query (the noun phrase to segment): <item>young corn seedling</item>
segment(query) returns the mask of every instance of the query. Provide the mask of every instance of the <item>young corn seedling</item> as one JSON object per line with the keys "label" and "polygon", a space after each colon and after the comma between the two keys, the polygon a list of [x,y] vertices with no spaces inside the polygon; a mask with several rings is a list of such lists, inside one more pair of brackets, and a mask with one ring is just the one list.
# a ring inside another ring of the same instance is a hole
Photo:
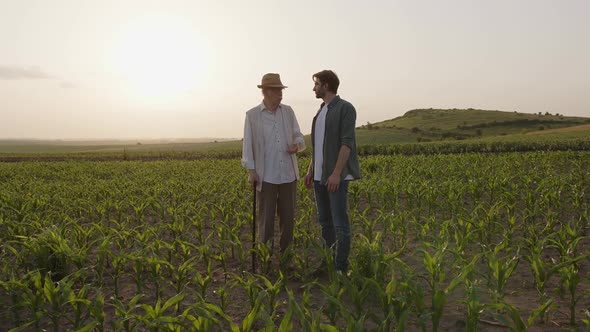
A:
{"label": "young corn seedling", "polygon": [[517,267],[520,260],[520,250],[518,247],[514,255],[507,257],[501,257],[502,253],[506,247],[506,242],[502,242],[494,247],[492,251],[488,251],[484,253],[484,257],[491,272],[492,272],[488,282],[489,285],[493,286],[493,294],[496,302],[501,302],[505,294],[505,287],[509,279],[516,270]]}
{"label": "young corn seedling", "polygon": [[373,241],[363,235],[365,234],[359,234],[360,241],[357,241],[358,245],[357,246],[358,248],[353,260],[353,264],[352,268],[355,273],[367,278],[373,278],[379,283],[384,283],[386,279],[392,259],[399,255],[401,250],[392,254],[386,254],[381,237],[382,232],[377,232]]}
{"label": "young corn seedling", "polygon": [[487,305],[480,302],[477,290],[479,286],[479,280],[465,279],[465,284],[467,297],[465,301],[466,307],[466,332],[477,332],[481,313],[483,312]]}
{"label": "young corn seedling", "polygon": [[576,306],[580,300],[587,295],[583,292],[580,294],[578,294],[578,287],[581,281],[579,270],[576,264],[572,264],[564,266],[559,270],[560,278],[560,286],[558,289],[561,298],[569,297],[569,303],[568,301],[569,311],[569,316],[570,320],[569,323],[572,327],[576,325]]}
{"label": "young corn seedling", "polygon": [[138,303],[141,298],[144,294],[137,294],[126,304],[116,298],[111,298],[112,304],[115,310],[115,314],[118,319],[110,322],[112,327],[116,331],[122,331],[129,332],[136,331],[139,323],[138,318],[138,314],[135,313],[140,306]]}
{"label": "young corn seedling", "polygon": [[472,223],[466,222],[462,217],[457,219],[451,219],[453,222],[449,226],[452,236],[454,240],[457,252],[464,253],[470,243],[472,243],[474,238],[478,231],[474,228]]}
{"label": "young corn seedling", "polygon": [[307,284],[304,288],[304,290],[300,300],[298,300],[290,289],[286,288],[288,299],[288,311],[293,311],[293,318],[291,322],[287,316],[283,319],[278,329],[284,332],[294,330],[290,328],[293,322],[298,322],[299,326],[302,331],[320,331],[324,324],[321,323],[321,310],[314,310],[310,304],[311,303],[310,284]]}
{"label": "young corn seedling", "polygon": [[172,279],[167,282],[174,288],[176,293],[178,294],[182,292],[190,282],[190,277],[193,271],[196,269],[194,261],[198,258],[196,256],[186,260],[185,260],[180,264],[173,268]]}
{"label": "young corn seedling", "polygon": [[[80,290],[77,295],[75,293],[73,289],[69,294],[69,299],[67,303],[72,307],[73,315],[72,319],[66,315],[65,318],[72,324],[73,328],[78,329],[83,327],[83,324],[89,314],[89,308],[92,303],[92,301],[88,299],[89,295],[90,285],[86,283]],[[64,287],[65,284],[62,279],[60,282],[60,286]],[[74,282],[72,281],[67,287],[73,286]]]}
{"label": "young corn seedling", "polygon": [[24,325],[28,326],[34,326],[36,330],[41,330],[40,321],[44,317],[45,309],[45,299],[43,283],[44,279],[39,270],[28,273],[23,279],[25,282],[25,287],[22,294],[23,299],[22,302],[23,308],[27,308],[30,311],[33,321]]}
{"label": "young corn seedling", "polygon": [[205,303],[197,303],[188,308],[182,313],[181,318],[185,321],[191,322],[188,324],[183,324],[183,330],[205,331],[220,330],[225,330],[225,327],[218,318],[219,317],[223,318],[225,322],[227,322],[229,326],[229,330],[233,332],[240,332],[241,330],[221,308],[213,304],[204,302]]}
{"label": "young corn seedling", "polygon": [[173,265],[166,261],[153,256],[145,257],[145,264],[149,272],[150,278],[155,287],[155,293],[158,300],[162,297],[163,293],[161,281],[166,278],[163,278],[164,269],[171,271],[174,269]]}
{"label": "young corn seedling", "polygon": [[[568,304],[570,313],[570,325],[575,327],[576,317],[576,304],[584,297],[584,293],[578,295],[578,287],[581,280],[579,273],[579,268],[576,260],[576,262],[561,267],[558,271],[560,278],[560,286],[557,291],[562,299],[567,296],[569,300]],[[552,247],[558,250],[561,262],[567,262],[577,257],[587,257],[588,254],[579,256],[577,247],[579,242],[586,238],[584,237],[578,237],[578,232],[568,224],[564,224],[559,232],[555,232],[555,238],[548,238],[549,243],[548,247]]]}
{"label": "young corn seedling", "polygon": [[19,258],[31,263],[31,269],[38,269],[44,273],[51,273],[53,280],[56,281],[69,274],[72,261],[74,254],[72,250],[65,239],[57,228],[46,229],[38,236],[23,242],[25,249]]}
{"label": "young corn seedling", "polygon": [[231,284],[224,283],[224,284],[218,287],[214,292],[219,298],[220,302],[220,310],[225,311],[227,307],[228,302],[231,289],[233,288]]}
{"label": "young corn seedling", "polygon": [[176,295],[169,299],[163,304],[161,303],[161,299],[158,299],[154,306],[146,304],[141,305],[145,312],[143,316],[138,316],[138,320],[140,321],[142,326],[152,331],[159,331],[163,329],[174,330],[177,328],[181,327],[181,321],[176,315],[176,310],[172,309],[172,316],[168,313],[171,308],[177,308],[178,303],[184,299],[184,294],[181,293]]}
{"label": "young corn seedling", "polygon": [[334,278],[330,283],[326,285],[320,284],[320,288],[325,298],[326,303],[324,305],[322,309],[323,313],[327,316],[330,321],[331,325],[336,325],[337,321],[339,317],[343,317],[342,315],[346,310],[343,304],[342,296],[345,292],[345,288],[341,287],[340,281]]}
{"label": "young corn seedling", "polygon": [[198,293],[202,299],[206,299],[207,291],[213,280],[212,265],[210,260],[207,266],[207,271],[204,275],[197,271],[195,271],[195,275],[191,281],[191,283],[195,285],[197,289]]}
{"label": "young corn seedling", "polygon": [[175,252],[175,256],[179,256],[181,261],[186,261],[191,259],[194,257],[193,254],[192,250],[198,250],[197,246],[192,243],[179,239],[176,239],[174,242]]}
{"label": "young corn seedling", "polygon": [[265,321],[265,331],[273,331],[275,327],[273,322],[270,316],[266,311],[262,303],[263,303],[265,296],[264,292],[260,291],[257,296],[251,309],[247,316],[243,320],[241,326],[241,331],[251,331],[253,328],[253,326],[259,316]]}
{"label": "young corn seedling", "polygon": [[355,325],[362,324],[368,317],[377,320],[373,313],[368,313],[366,309],[368,300],[373,294],[374,280],[360,276],[354,279],[338,275],[341,284],[346,293],[351,299],[354,307],[352,311],[347,310],[347,314],[345,317],[350,325],[351,322]]}
{"label": "young corn seedling", "polygon": [[[550,307],[553,301],[550,299],[542,304],[533,311],[526,321],[522,318],[518,309],[512,305],[506,302],[504,302],[490,306],[492,308],[496,308],[498,313],[494,315],[497,320],[502,323],[505,327],[509,327],[511,331],[527,331],[533,324],[536,318],[545,314]],[[506,318],[504,314],[499,314],[499,312],[505,312],[510,320],[510,321]]]}
{"label": "young corn seedling", "polygon": [[219,254],[215,254],[213,255],[213,259],[217,261],[221,266],[223,270],[224,274],[224,282],[227,282],[228,275],[227,262],[226,256],[225,252],[220,252]]}
{"label": "young corn seedling", "polygon": [[260,275],[259,278],[262,279],[264,285],[262,289],[266,295],[268,300],[268,313],[272,318],[275,314],[275,313],[281,302],[276,300],[279,294],[285,287],[285,282],[283,274],[279,270],[279,277],[274,284],[263,275]]}
{"label": "young corn seedling", "polygon": [[119,298],[120,283],[120,279],[125,269],[128,259],[127,255],[120,253],[115,253],[111,253],[112,257],[111,259],[113,271],[112,277],[113,279],[114,293],[115,297]]}
{"label": "young corn seedling", "polygon": [[95,296],[95,297],[91,302],[89,306],[89,314],[93,319],[95,323],[94,329],[100,332],[104,332],[104,328],[105,314],[104,308],[105,302],[104,295],[99,291]]}
{"label": "young corn seedling", "polygon": [[25,306],[22,300],[25,299],[30,298],[27,293],[31,291],[28,284],[25,281],[13,274],[11,274],[7,281],[0,280],[0,285],[3,290],[8,294],[11,301],[11,305],[9,307],[10,315],[10,319],[13,326],[20,326],[23,322],[21,318],[20,312]]}
{"label": "young corn seedling", "polygon": [[[568,276],[566,267],[575,266],[576,263],[589,257],[589,254],[583,255],[573,258],[565,257],[561,257],[562,261],[560,262],[554,261],[550,263],[544,261],[542,257],[543,249],[541,243],[536,243],[527,241],[530,247],[529,249],[530,253],[524,257],[529,261],[534,278],[535,284],[539,297],[541,303],[546,303],[547,299],[545,288],[550,278],[561,270],[566,274],[566,279]],[[540,311],[540,315],[541,321],[545,321],[544,311]],[[568,270],[572,273],[571,277],[575,279],[576,269]],[[577,287],[577,283],[572,278],[570,286],[573,287]]]}
{"label": "young corn seedling", "polygon": [[189,219],[193,226],[195,231],[196,241],[197,243],[201,245],[205,243],[204,224],[204,220],[201,216],[200,214],[196,216],[189,216]]}
{"label": "young corn seedling", "polygon": [[393,271],[400,271],[400,280],[397,279],[395,273],[392,276],[390,281],[387,285],[381,298],[381,303],[384,315],[385,316],[383,322],[380,326],[382,331],[390,331],[391,319],[395,322],[395,331],[405,331],[408,317],[410,312],[415,292],[412,288],[413,284],[413,276],[409,267],[399,259],[394,260],[396,264]]}
{"label": "young corn seedling", "polygon": [[[64,317],[66,312],[65,307],[69,303],[78,301],[73,293],[72,286],[74,282],[67,279],[69,278],[64,278],[57,283],[53,282],[49,273],[45,277],[43,284],[43,294],[47,305],[44,311],[45,315],[51,319],[53,330],[57,332],[61,325],[60,320]],[[75,310],[79,312],[81,310]],[[83,299],[88,302],[90,301]]]}
{"label": "young corn seedling", "polygon": [[214,249],[212,247],[209,243],[210,243],[209,239],[213,234],[212,232],[207,238],[206,243],[201,245],[197,247],[199,252],[200,257],[204,266],[209,266],[212,262],[212,257],[215,253]]}
{"label": "young corn seedling", "polygon": [[444,270],[444,264],[447,263],[445,257],[447,253],[447,243],[443,243],[441,247],[436,248],[434,255],[430,255],[425,249],[420,250],[424,256],[423,262],[428,273],[426,280],[430,286],[430,289],[432,293],[431,314],[433,332],[438,331],[439,326],[445,304],[448,296],[471,272],[476,261],[479,257],[475,257],[472,262],[462,267],[459,273],[449,282],[448,286],[444,287],[441,285],[446,279],[446,274]]}
{"label": "young corn seedling", "polygon": [[263,274],[267,274],[269,273],[272,261],[271,260],[271,249],[269,244],[263,243],[256,243],[256,247],[252,250],[255,250],[256,256],[261,264],[261,269],[262,267],[261,273]]}
{"label": "young corn seedling", "polygon": [[141,224],[145,216],[146,209],[149,205],[149,202],[143,201],[138,201],[140,202],[135,202],[131,203],[131,207],[133,208],[135,221],[137,224]]}
{"label": "young corn seedling", "polygon": [[142,252],[138,252],[130,254],[129,260],[133,262],[133,273],[132,277],[135,283],[136,287],[136,293],[138,294],[142,293],[144,286],[145,286],[144,275],[146,268],[146,258]]}
{"label": "young corn seedling", "polygon": [[103,286],[103,277],[106,270],[109,264],[109,252],[108,248],[111,240],[111,236],[107,236],[101,243],[98,248],[96,258],[96,262],[95,266],[98,277],[98,284]]}

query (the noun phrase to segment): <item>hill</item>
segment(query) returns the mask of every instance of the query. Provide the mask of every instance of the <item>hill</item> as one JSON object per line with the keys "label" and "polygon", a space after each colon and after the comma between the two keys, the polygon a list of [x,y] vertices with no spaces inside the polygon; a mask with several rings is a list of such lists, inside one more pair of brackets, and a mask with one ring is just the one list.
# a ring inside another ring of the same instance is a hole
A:
{"label": "hill", "polygon": [[407,112],[402,116],[373,124],[369,123],[359,127],[359,138],[374,138],[376,143],[384,143],[426,141],[454,139],[463,139],[494,136],[499,136],[537,132],[553,129],[577,126],[590,123],[590,118],[565,116],[561,114],[539,113],[535,114],[489,110],[467,109],[416,109]]}
{"label": "hill", "polygon": [[[418,109],[406,112],[403,116],[381,122],[359,126],[357,133],[357,144],[369,150],[377,145],[390,144],[403,144],[423,142],[442,142],[471,141],[475,144],[492,144],[489,142],[518,142],[526,144],[542,141],[556,140],[571,142],[586,141],[590,140],[590,118],[580,117],[570,117],[559,114],[536,114],[468,109]],[[156,159],[168,157],[175,158],[192,158],[196,155],[216,157],[221,156],[236,158],[240,156],[242,142],[238,140],[225,140],[203,143],[186,140],[162,141],[147,140],[137,141],[82,141],[0,140],[0,155],[9,159],[21,156],[50,157],[58,155],[104,157],[112,156],[125,158],[138,155]],[[310,135],[306,135],[305,139],[309,147],[311,142]]]}

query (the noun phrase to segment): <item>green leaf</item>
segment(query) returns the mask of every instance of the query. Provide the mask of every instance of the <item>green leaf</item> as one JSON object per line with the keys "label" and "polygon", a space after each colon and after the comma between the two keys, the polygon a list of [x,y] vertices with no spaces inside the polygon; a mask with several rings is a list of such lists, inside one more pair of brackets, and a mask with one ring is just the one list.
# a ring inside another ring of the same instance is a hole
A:
{"label": "green leaf", "polygon": [[91,322],[85,326],[75,331],[78,332],[89,332],[93,330],[93,329],[99,325],[99,323],[97,322]]}
{"label": "green leaf", "polygon": [[176,295],[168,300],[163,306],[161,310],[161,312],[165,312],[171,307],[183,300],[185,295],[182,293],[180,293]]}
{"label": "green leaf", "polygon": [[532,312],[530,316],[527,321],[528,326],[531,326],[534,321],[540,314],[544,314],[551,304],[552,304],[553,300],[554,299],[550,299],[547,301]]}
{"label": "green leaf", "polygon": [[321,324],[320,325],[320,329],[321,331],[330,332],[337,332],[339,331],[336,326],[335,326],[328,324],[323,323]]}
{"label": "green leaf", "polygon": [[290,306],[287,312],[283,318],[279,327],[278,331],[281,332],[289,332],[293,330],[293,323],[292,319],[294,310],[293,307]]}

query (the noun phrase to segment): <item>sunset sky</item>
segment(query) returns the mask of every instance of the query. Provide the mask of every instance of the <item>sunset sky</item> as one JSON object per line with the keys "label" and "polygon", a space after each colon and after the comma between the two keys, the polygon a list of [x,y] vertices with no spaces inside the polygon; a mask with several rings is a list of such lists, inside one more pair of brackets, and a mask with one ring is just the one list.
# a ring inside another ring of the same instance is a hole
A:
{"label": "sunset sky", "polygon": [[321,102],[314,97],[311,74],[324,69],[333,69],[341,78],[340,96],[354,104],[357,110],[357,125],[390,119],[416,108],[474,108],[534,113],[547,112],[590,117],[590,1],[586,0],[445,0],[286,1],[74,0],[0,0],[0,138],[30,138],[53,139],[242,137],[245,111],[261,102],[261,92],[256,86],[265,72],[278,72],[287,88],[282,102],[293,106],[304,134],[310,132],[311,120]]}

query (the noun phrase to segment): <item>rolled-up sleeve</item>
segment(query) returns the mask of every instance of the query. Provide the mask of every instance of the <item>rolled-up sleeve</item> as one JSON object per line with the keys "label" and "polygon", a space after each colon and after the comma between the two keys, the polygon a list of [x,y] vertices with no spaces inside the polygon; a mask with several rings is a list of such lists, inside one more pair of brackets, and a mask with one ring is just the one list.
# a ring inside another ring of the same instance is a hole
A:
{"label": "rolled-up sleeve", "polygon": [[247,114],[246,117],[244,127],[244,131],[242,153],[242,157],[241,162],[243,167],[247,169],[255,169],[254,155],[253,150],[253,143],[252,130],[248,116]]}
{"label": "rolled-up sleeve", "polygon": [[355,137],[354,139],[355,131],[356,115],[356,111],[354,107],[350,104],[346,104],[343,109],[343,115],[342,117],[340,143],[342,145],[346,145],[352,149],[355,143]]}

